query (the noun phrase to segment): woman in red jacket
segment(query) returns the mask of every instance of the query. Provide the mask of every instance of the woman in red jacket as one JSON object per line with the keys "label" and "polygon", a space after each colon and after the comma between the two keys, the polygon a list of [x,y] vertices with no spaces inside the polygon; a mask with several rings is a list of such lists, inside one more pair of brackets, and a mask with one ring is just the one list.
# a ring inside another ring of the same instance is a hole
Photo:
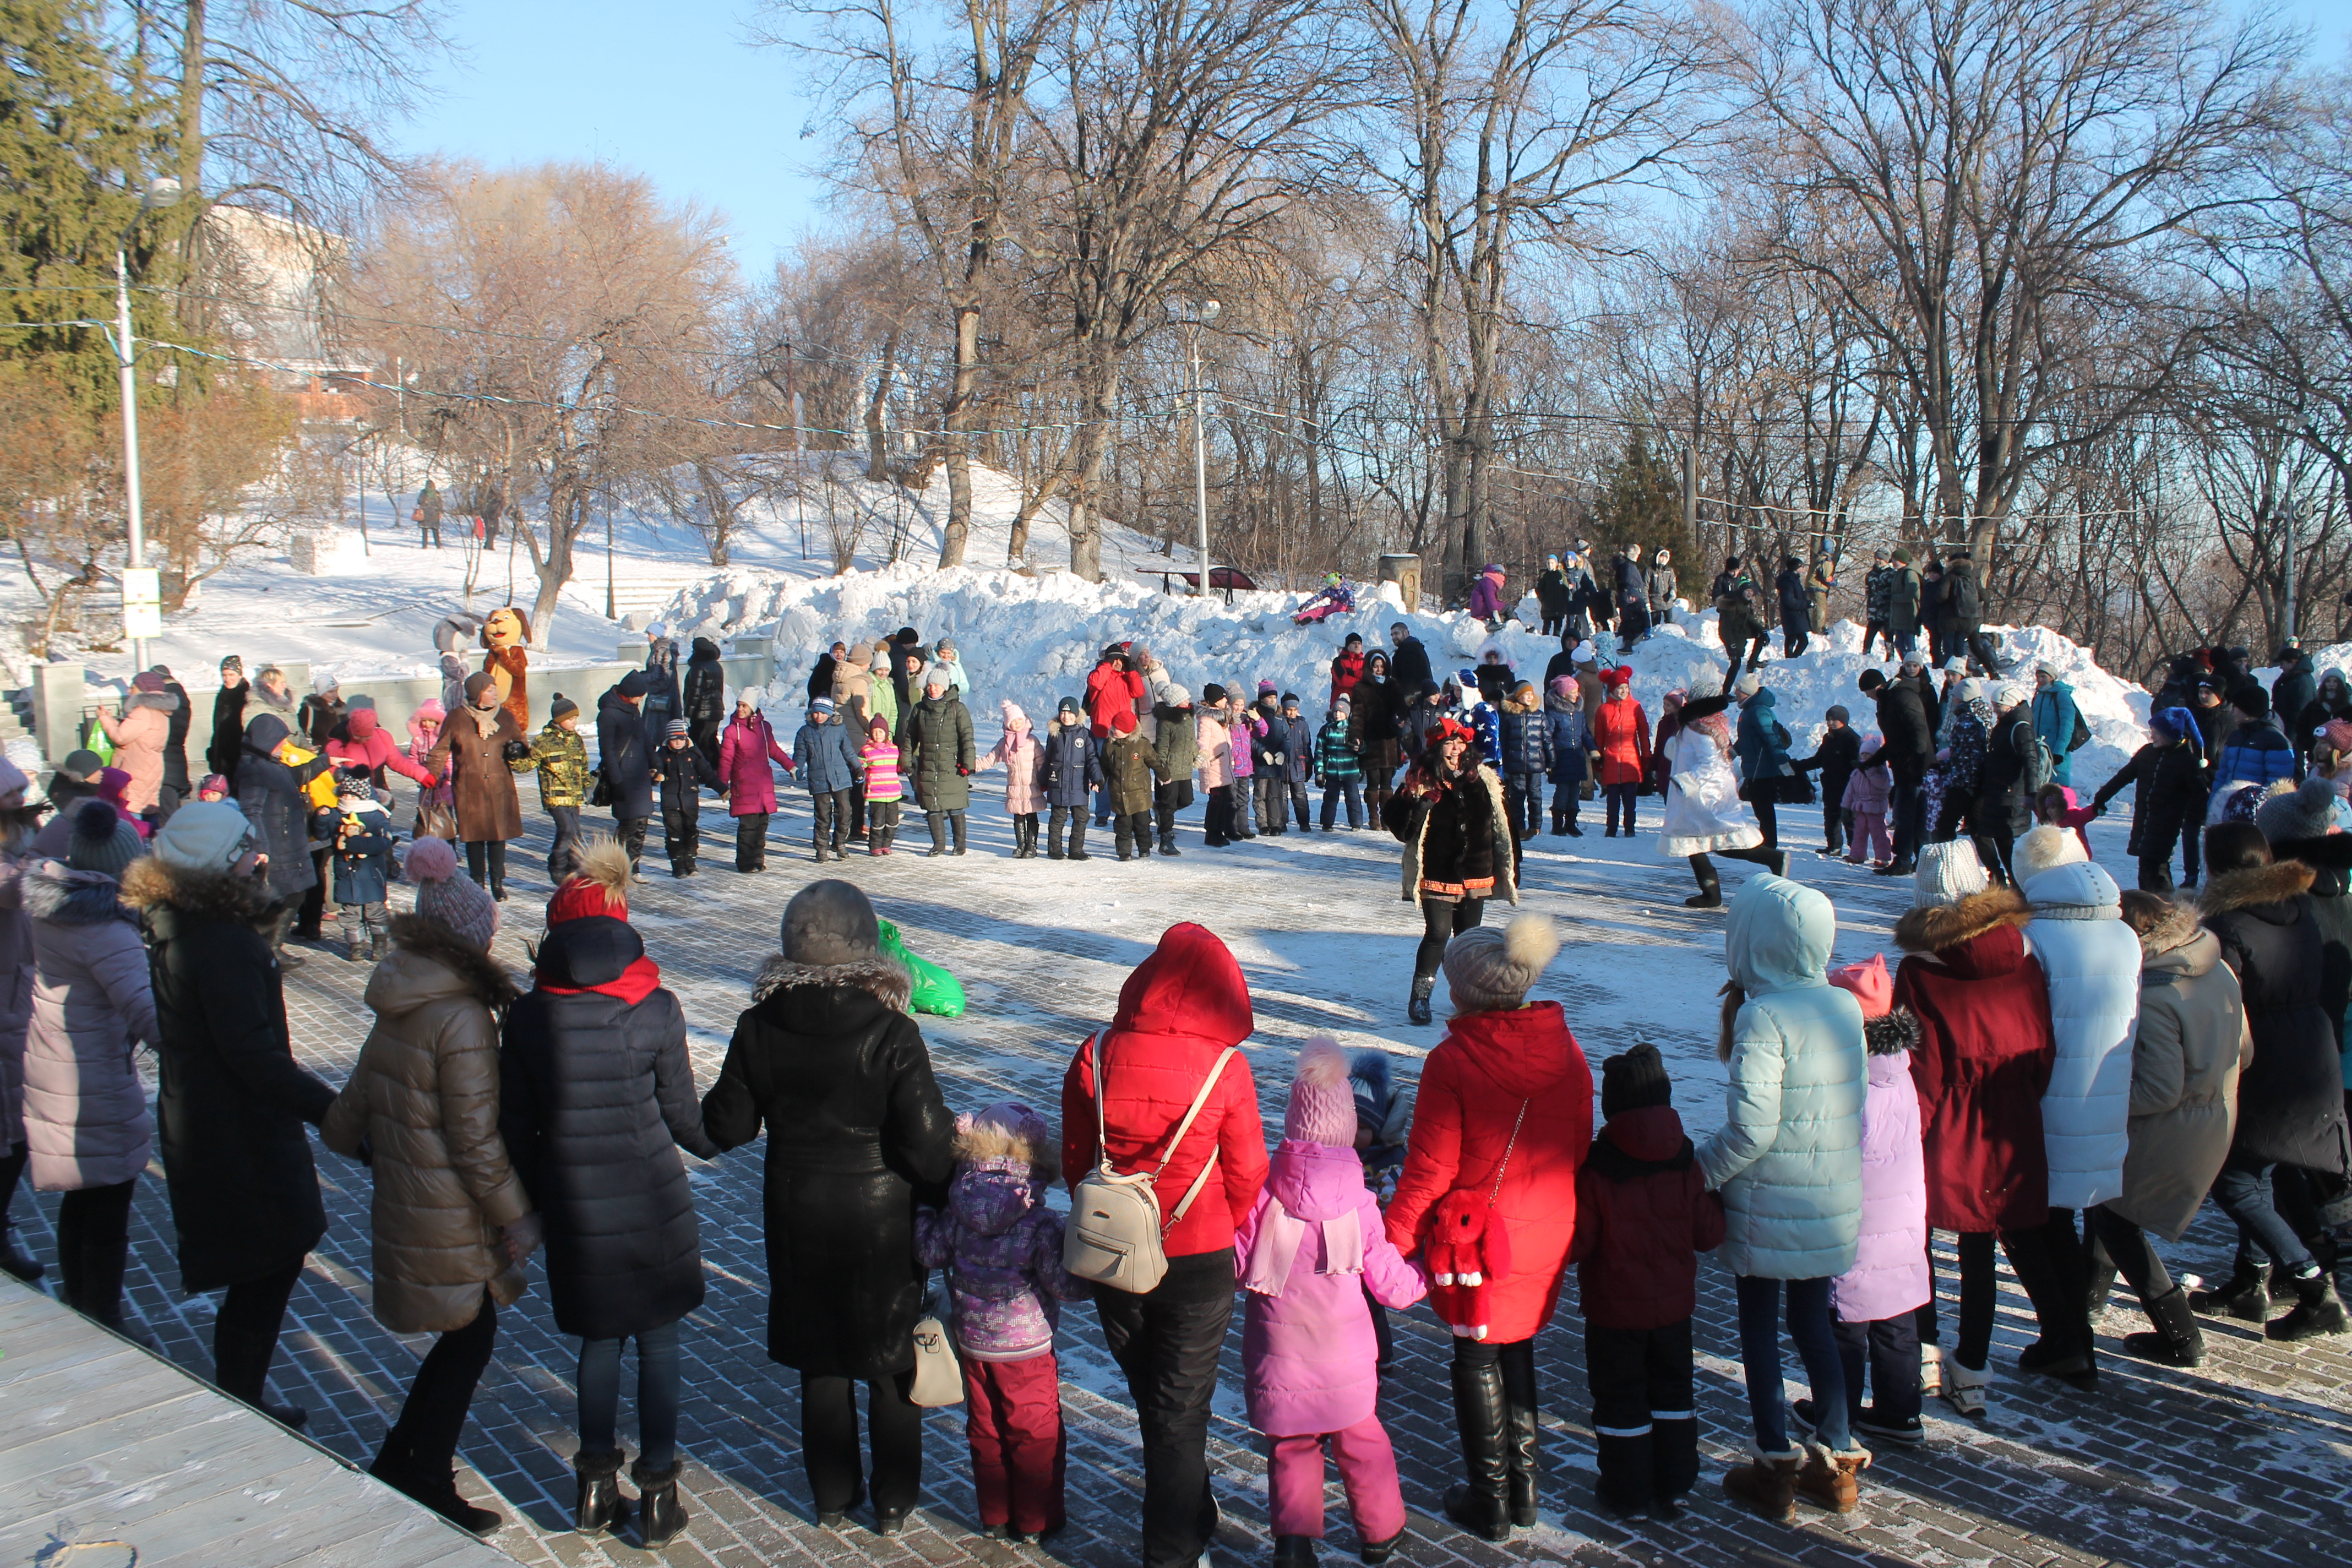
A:
{"label": "woman in red jacket", "polygon": [[[2048,1173],[2040,1106],[2056,1057],[2047,984],[2021,933],[2032,909],[2014,889],[1989,889],[1963,838],[1944,857],[1921,856],[1921,904],[1896,921],[1894,940],[1906,954],[1896,972],[1893,1005],[1917,1016],[1922,1036],[1911,1054],[1911,1073],[1919,1095],[1930,1228],[1956,1232],[1960,1268],[1958,1342],[1951,1364],[1938,1365],[1937,1303],[1933,1295],[1918,1313],[1924,1374],[1960,1415],[1981,1415],[1997,1289],[1993,1255],[1995,1235],[2036,1232],[2048,1222]],[[2031,1242],[2011,1240],[2012,1263]]]}
{"label": "woman in red jacket", "polygon": [[1487,1223],[1501,1226],[1508,1267],[1484,1286],[1483,1338],[1468,1324],[1456,1325],[1451,1382],[1470,1479],[1448,1490],[1443,1504],[1449,1519],[1490,1542],[1507,1541],[1512,1526],[1536,1523],[1538,1435],[1532,1338],[1553,1316],[1575,1225],[1578,1173],[1591,1143],[1593,1089],[1591,1071],[1557,1002],[1525,1003],[1524,997],[1559,947],[1549,918],[1523,914],[1502,931],[1476,927],[1453,939],[1443,961],[1455,1015],[1423,1069],[1403,1174],[1384,1221],[1390,1241],[1408,1256],[1423,1250],[1437,1211],[1487,1206]]}
{"label": "woman in red jacket", "polygon": [[[1094,1291],[1108,1345],[1127,1380],[1141,1429],[1144,1458],[1143,1561],[1146,1568],[1192,1568],[1217,1524],[1205,1454],[1208,1425],[1234,1290],[1234,1239],[1265,1184],[1268,1163],[1254,1082],[1246,1058],[1238,1054],[1218,1065],[1224,1049],[1241,1045],[1255,1029],[1251,1000],[1240,967],[1221,941],[1203,926],[1189,922],[1171,927],[1125,983],[1110,1029],[1082,1043],[1066,1076],[1062,1099],[1063,1171],[1073,1188],[1104,1153],[1119,1174],[1156,1170],[1154,1188],[1168,1216],[1207,1166],[1207,1180],[1163,1237],[1169,1271],[1155,1289],[1138,1295],[1098,1284]],[[1214,1080],[1199,1116],[1172,1152],[1170,1138],[1213,1070]],[[1106,1084],[1097,1110],[1097,1083]]]}
{"label": "woman in red jacket", "polygon": [[1601,754],[1599,779],[1606,799],[1608,837],[1618,837],[1622,809],[1623,833],[1629,837],[1634,835],[1637,795],[1653,763],[1650,727],[1645,710],[1631,696],[1632,669],[1622,666],[1604,673],[1605,699],[1589,716],[1595,746]]}

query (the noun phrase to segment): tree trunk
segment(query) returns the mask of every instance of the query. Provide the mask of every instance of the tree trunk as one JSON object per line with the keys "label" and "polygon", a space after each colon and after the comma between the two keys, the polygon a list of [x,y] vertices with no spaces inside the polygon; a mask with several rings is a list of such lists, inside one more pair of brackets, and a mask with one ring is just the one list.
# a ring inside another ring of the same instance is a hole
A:
{"label": "tree trunk", "polygon": [[899,331],[894,326],[886,336],[872,393],[864,417],[868,450],[867,479],[878,482],[890,479],[885,419],[886,406],[895,375],[895,363],[899,343]]}
{"label": "tree trunk", "polygon": [[970,447],[967,427],[974,409],[979,367],[978,345],[980,312],[969,303],[958,309],[953,380],[943,419],[945,453],[950,498],[939,563],[941,568],[959,567],[964,563],[971,524],[972,502]]}

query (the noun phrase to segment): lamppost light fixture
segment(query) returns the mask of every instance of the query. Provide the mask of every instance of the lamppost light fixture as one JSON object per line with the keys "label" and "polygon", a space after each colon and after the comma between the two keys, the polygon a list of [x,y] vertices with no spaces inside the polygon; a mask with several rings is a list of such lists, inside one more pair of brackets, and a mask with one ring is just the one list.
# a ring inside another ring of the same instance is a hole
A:
{"label": "lamppost light fixture", "polygon": [[183,197],[184,188],[180,180],[171,175],[156,175],[148,180],[141,199],[142,210],[161,210],[175,206]]}

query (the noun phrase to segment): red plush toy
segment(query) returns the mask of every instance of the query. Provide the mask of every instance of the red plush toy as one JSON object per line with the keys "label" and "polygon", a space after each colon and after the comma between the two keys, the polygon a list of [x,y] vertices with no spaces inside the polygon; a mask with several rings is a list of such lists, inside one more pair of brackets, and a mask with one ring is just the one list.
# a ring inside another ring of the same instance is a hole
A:
{"label": "red plush toy", "polygon": [[1488,1332],[1489,1288],[1510,1269],[1510,1254],[1505,1228],[1493,1215],[1488,1195],[1474,1189],[1454,1189],[1432,1210],[1424,1247],[1424,1260],[1433,1285],[1429,1296],[1434,1311],[1456,1336],[1483,1340]]}

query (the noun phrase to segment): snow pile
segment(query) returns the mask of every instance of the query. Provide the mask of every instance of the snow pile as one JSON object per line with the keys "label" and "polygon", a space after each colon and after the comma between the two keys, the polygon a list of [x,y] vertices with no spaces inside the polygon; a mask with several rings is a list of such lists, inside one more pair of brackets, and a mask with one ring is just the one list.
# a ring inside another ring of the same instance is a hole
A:
{"label": "snow pile", "polygon": [[[996,570],[929,571],[907,564],[811,582],[746,568],[713,574],[673,597],[660,614],[679,636],[772,635],[778,672],[763,707],[781,711],[803,703],[806,673],[832,642],[873,641],[911,625],[929,645],[949,637],[977,689],[968,695],[983,728],[1000,700],[1012,700],[1039,720],[1064,696],[1083,697],[1085,680],[1104,645],[1130,640],[1150,648],[1195,695],[1209,681],[1252,695],[1261,679],[1295,693],[1318,716],[1328,696],[1328,663],[1351,631],[1363,635],[1368,647],[1388,647],[1388,626],[1402,620],[1423,643],[1440,677],[1473,665],[1489,633],[1466,613],[1412,614],[1400,610],[1391,590],[1360,595],[1360,608],[1302,628],[1290,620],[1305,594],[1254,593],[1202,600],[1117,580],[1095,585],[1059,572],[1033,576]],[[2003,658],[2029,685],[2033,662],[2047,658],[2072,687],[2094,738],[2075,757],[2074,776],[2100,783],[2142,742],[2147,696],[2099,668],[2086,651],[2049,628],[1989,628]],[[1819,741],[1827,707],[1843,704],[1867,732],[1873,710],[1855,682],[1864,668],[1861,627],[1841,620],[1801,658],[1767,660],[1763,673],[1801,756]],[[1661,629],[1622,658],[1634,668],[1634,693],[1655,718],[1665,691],[1685,687],[1702,668],[1720,674],[1724,655],[1711,612]],[[1560,644],[1515,622],[1493,639],[1522,679],[1538,679]]]}

